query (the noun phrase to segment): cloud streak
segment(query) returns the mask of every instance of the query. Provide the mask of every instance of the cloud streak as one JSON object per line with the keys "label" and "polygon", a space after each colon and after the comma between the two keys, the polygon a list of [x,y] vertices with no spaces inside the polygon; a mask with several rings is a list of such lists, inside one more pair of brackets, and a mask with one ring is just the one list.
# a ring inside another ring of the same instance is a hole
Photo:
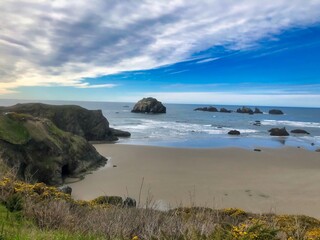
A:
{"label": "cloud streak", "polygon": [[[0,2],[0,94],[11,93],[16,87],[29,86],[72,86],[82,88],[115,87],[114,83],[90,85],[87,79],[127,71],[145,70],[176,63],[193,58],[195,54],[210,48],[221,46],[233,50],[244,50],[257,45],[261,38],[270,37],[284,30],[295,27],[303,27],[319,22],[320,16],[319,12],[320,0],[295,0],[261,1],[252,0],[236,1],[204,0],[195,2],[190,0],[153,1],[147,0],[135,1],[125,0],[121,1],[101,0],[86,1],[70,0],[66,1],[62,0],[49,1],[41,0],[6,0]],[[197,62],[202,63],[215,60],[217,56],[210,56],[205,60]]]}

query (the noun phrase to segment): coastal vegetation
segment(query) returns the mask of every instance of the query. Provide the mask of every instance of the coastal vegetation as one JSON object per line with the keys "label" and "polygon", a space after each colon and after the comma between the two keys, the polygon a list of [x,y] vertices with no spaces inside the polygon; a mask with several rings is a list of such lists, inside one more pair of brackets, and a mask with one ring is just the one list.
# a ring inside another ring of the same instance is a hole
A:
{"label": "coastal vegetation", "polygon": [[91,201],[84,201],[74,200],[70,195],[60,192],[58,188],[49,186],[42,183],[31,184],[17,180],[12,173],[1,179],[0,184],[0,239],[124,239],[181,239],[246,240],[252,239],[263,240],[289,239],[313,240],[320,239],[320,221],[315,218],[299,215],[252,214],[236,208],[230,208],[218,210],[199,207],[181,207],[165,211],[156,210],[151,203],[146,206],[138,208],[128,207],[110,202],[101,201],[102,197]]}

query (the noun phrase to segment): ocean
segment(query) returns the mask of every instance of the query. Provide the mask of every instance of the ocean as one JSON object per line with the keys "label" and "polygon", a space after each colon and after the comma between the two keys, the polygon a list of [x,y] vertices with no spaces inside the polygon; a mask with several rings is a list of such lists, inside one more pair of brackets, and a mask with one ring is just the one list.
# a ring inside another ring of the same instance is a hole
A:
{"label": "ocean", "polygon": [[[289,146],[294,147],[299,147],[311,150],[315,150],[320,148],[320,108],[273,107],[256,106],[264,113],[251,115],[236,113],[227,113],[194,111],[194,108],[211,105],[179,104],[165,104],[167,110],[167,114],[152,114],[130,113],[134,103],[101,102],[42,101],[40,102],[51,104],[75,104],[90,109],[101,109],[112,127],[131,132],[132,136],[129,138],[123,138],[119,140],[118,144],[132,144],[189,148],[208,148],[237,147],[249,149],[266,147],[271,148],[277,148]],[[275,127],[285,127],[289,133],[292,129],[303,129],[309,132],[310,135],[297,135],[290,133],[289,137],[274,137],[270,136],[268,130]],[[19,102],[36,102],[34,101],[8,100],[0,100],[0,105],[5,106],[12,105]],[[285,115],[268,115],[269,109],[279,109],[283,111]],[[212,105],[218,108],[224,107],[231,110],[235,110],[241,106]],[[234,129],[241,132],[241,136],[231,136],[226,133]],[[261,121],[261,126],[254,125],[255,121]],[[247,106],[254,109],[255,106]]]}

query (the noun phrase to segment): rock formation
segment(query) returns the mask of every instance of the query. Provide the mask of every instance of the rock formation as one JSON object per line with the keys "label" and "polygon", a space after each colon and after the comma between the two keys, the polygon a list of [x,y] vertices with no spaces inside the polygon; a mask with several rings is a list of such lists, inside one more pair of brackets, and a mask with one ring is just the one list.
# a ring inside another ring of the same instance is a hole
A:
{"label": "rock formation", "polygon": [[299,134],[311,134],[305,130],[301,129],[295,129],[290,131],[292,132],[290,133]]}
{"label": "rock formation", "polygon": [[201,111],[214,112],[218,112],[218,109],[212,106],[208,106],[210,107],[200,107],[193,110],[196,111]]}
{"label": "rock formation", "polygon": [[247,107],[241,107],[243,108],[238,108],[236,112],[238,113],[253,114],[254,114],[254,112],[251,108]]}
{"label": "rock formation", "polygon": [[275,109],[271,109],[273,110],[269,110],[269,114],[276,115],[283,115],[284,114],[281,110]]}
{"label": "rock formation", "polygon": [[220,111],[220,112],[225,113],[231,113],[232,111],[233,110],[229,110],[225,108],[221,108]]}
{"label": "rock formation", "polygon": [[0,158],[10,167],[18,169],[18,176],[23,179],[38,182],[42,182],[52,185],[62,184],[64,177],[80,174],[88,170],[105,164],[107,160],[98,153],[95,148],[82,137],[61,130],[48,119],[35,117],[26,114],[10,113],[0,113]]}
{"label": "rock formation", "polygon": [[254,114],[263,114],[263,113],[260,109],[256,107],[254,111]]}
{"label": "rock formation", "polygon": [[240,131],[236,130],[232,130],[227,133],[230,135],[240,135]]}
{"label": "rock formation", "polygon": [[286,128],[273,128],[269,130],[271,136],[289,136],[289,134],[286,130]]}
{"label": "rock formation", "polygon": [[161,102],[154,98],[150,97],[146,98],[144,98],[136,103],[131,112],[136,113],[166,113],[166,108]]}
{"label": "rock formation", "polygon": [[83,137],[89,141],[114,141],[118,140],[117,136],[124,135],[130,136],[130,133],[126,132],[126,133],[117,134],[117,130],[110,128],[108,120],[104,117],[101,110],[88,110],[82,107],[74,105],[51,105],[39,103],[28,103],[26,104],[19,104],[9,107],[1,107],[0,112],[14,112],[18,113],[29,114],[33,116],[42,118],[46,118],[50,120],[59,128],[63,130]]}

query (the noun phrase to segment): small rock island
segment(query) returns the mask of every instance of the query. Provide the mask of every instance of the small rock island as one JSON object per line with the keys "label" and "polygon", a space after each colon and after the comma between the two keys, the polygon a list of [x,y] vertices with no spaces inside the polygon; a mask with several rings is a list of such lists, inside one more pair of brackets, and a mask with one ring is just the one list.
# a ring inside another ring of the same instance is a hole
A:
{"label": "small rock island", "polygon": [[166,113],[166,108],[161,102],[154,98],[150,97],[146,98],[144,98],[139,101],[136,103],[131,111],[131,112],[136,113],[152,113],[157,114],[162,113]]}

